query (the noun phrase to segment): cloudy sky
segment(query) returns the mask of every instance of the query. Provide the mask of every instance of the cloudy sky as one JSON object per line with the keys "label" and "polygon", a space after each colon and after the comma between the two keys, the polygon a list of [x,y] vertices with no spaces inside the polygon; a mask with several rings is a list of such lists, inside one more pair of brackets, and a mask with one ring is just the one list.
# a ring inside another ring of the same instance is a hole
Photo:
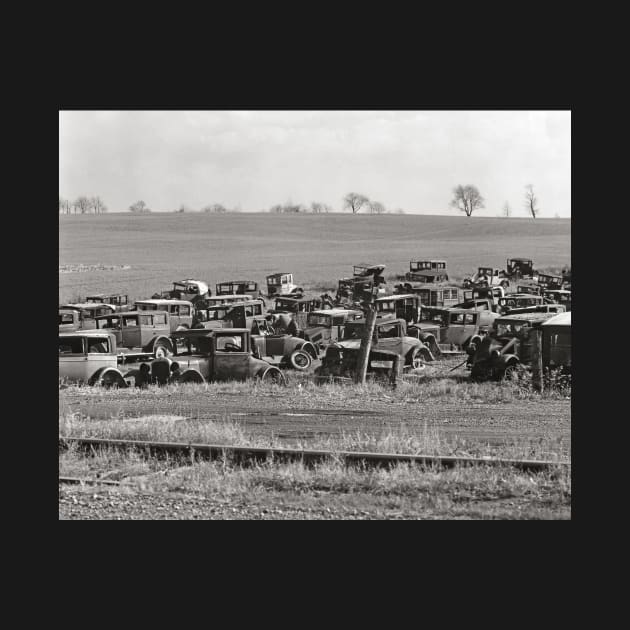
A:
{"label": "cloudy sky", "polygon": [[476,184],[486,201],[486,208],[475,213],[480,216],[498,216],[507,200],[514,216],[527,216],[523,203],[524,185],[532,183],[537,193],[543,217],[570,217],[571,112],[567,111],[105,111],[62,111],[59,115],[60,153],[59,195],[72,200],[80,195],[99,195],[111,211],[126,211],[129,205],[142,198],[153,211],[171,211],[184,204],[195,210],[217,201],[228,207],[240,206],[243,212],[265,210],[276,203],[322,201],[340,212],[344,194],[353,190],[383,203],[389,209],[403,208],[407,213],[458,214],[449,204],[454,185]]}

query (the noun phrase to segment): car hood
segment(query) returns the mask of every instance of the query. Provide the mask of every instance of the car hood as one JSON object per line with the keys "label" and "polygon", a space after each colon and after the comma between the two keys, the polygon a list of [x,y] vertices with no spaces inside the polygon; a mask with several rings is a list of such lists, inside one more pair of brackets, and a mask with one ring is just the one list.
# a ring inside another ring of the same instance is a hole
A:
{"label": "car hood", "polygon": [[328,328],[324,326],[319,326],[317,327],[309,327],[304,329],[304,338],[309,341],[313,342],[317,342],[321,340],[330,336],[327,332],[330,332]]}

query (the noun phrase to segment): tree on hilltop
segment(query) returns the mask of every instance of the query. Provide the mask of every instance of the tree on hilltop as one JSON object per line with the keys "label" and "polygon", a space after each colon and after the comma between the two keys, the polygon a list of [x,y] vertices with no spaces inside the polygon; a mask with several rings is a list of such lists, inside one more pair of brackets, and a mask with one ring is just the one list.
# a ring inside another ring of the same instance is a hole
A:
{"label": "tree on hilltop", "polygon": [[369,198],[359,193],[349,192],[343,199],[343,207],[351,210],[353,214],[358,213],[361,208],[369,204]]}
{"label": "tree on hilltop", "polygon": [[454,197],[450,203],[451,206],[465,213],[469,218],[474,210],[485,207],[484,200],[476,186],[470,185],[463,186],[459,185],[453,189]]}

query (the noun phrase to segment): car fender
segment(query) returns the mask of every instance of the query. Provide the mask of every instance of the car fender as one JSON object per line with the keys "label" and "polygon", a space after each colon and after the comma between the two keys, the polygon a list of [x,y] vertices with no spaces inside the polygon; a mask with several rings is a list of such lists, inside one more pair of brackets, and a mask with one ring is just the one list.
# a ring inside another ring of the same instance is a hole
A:
{"label": "car fender", "polygon": [[161,341],[165,342],[165,345],[169,348],[172,353],[173,349],[173,345],[171,340],[168,335],[159,335],[148,341],[150,342],[144,346],[143,351],[148,352],[152,352],[157,344]]}
{"label": "car fender", "polygon": [[180,374],[177,378],[177,382],[185,382],[192,374],[199,378],[201,383],[205,382],[203,375],[197,370],[192,368],[188,368]]}
{"label": "car fender", "polygon": [[115,374],[117,377],[119,382],[119,386],[123,387],[127,387],[127,383],[125,382],[122,374],[117,368],[109,367],[104,367],[99,369],[90,377],[88,381],[88,385],[95,385],[107,374]]}
{"label": "car fender", "polygon": [[506,367],[515,364],[520,363],[520,359],[517,355],[513,354],[505,353],[507,354],[500,355],[496,360],[497,364],[502,367]]}
{"label": "car fender", "polygon": [[318,356],[318,352],[316,348],[313,343],[307,341],[297,346],[293,349],[301,349],[310,354],[312,358],[316,359]]}

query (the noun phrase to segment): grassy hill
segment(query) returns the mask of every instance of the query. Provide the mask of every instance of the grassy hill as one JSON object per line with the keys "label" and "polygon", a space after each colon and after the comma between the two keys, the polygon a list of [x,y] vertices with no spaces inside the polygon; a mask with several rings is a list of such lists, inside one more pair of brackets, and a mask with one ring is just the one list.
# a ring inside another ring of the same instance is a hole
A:
{"label": "grassy hill", "polygon": [[571,220],[418,215],[278,215],[255,213],[221,215],[158,213],[144,215],[122,214],[59,217],[59,265],[85,264],[130,265],[129,269],[60,274],[59,299],[65,301],[92,291],[118,291],[128,293],[132,299],[147,297],[157,290],[169,288],[173,281],[187,277],[200,278],[212,284],[231,279],[251,279],[263,284],[266,275],[278,271],[293,271],[296,282],[308,289],[335,288],[337,278],[351,275],[353,263],[368,262],[387,264],[386,276],[405,273],[412,258],[442,258],[447,260],[451,275],[460,278],[471,273],[481,264],[504,268],[507,257],[522,256],[533,258],[536,268],[559,268],[571,262]]}

